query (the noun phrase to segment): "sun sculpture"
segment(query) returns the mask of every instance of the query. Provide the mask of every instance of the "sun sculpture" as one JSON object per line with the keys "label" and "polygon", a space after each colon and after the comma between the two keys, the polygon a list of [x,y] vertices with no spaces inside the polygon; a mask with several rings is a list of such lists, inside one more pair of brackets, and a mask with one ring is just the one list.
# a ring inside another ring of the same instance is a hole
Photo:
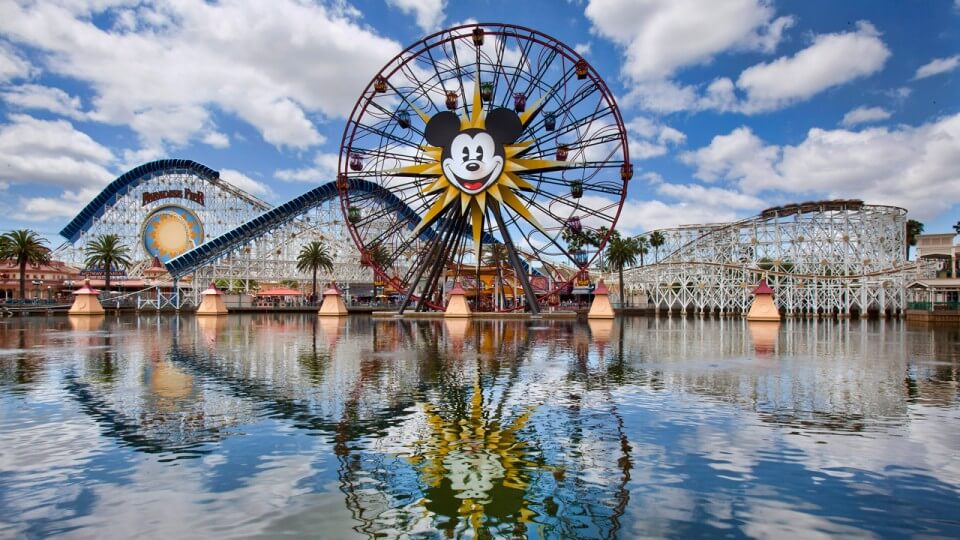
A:
{"label": "sun sculpture", "polygon": [[633,172],[623,122],[611,92],[583,57],[554,38],[523,27],[493,23],[458,26],[426,37],[395,56],[373,79],[359,99],[347,123],[342,140],[337,182],[347,226],[362,255],[361,263],[372,268],[379,284],[402,295],[401,312],[414,304],[416,310],[443,309],[443,292],[459,280],[474,301],[476,310],[528,309],[535,313],[577,276],[583,276],[614,228]]}
{"label": "sun sculpture", "polygon": [[189,210],[176,206],[164,206],[150,214],[144,222],[142,236],[145,248],[148,253],[159,258],[161,262],[166,262],[194,247],[203,241],[203,228],[198,218]]}
{"label": "sun sculpture", "polygon": [[498,213],[497,204],[505,204],[539,230],[543,228],[521,199],[515,194],[515,190],[534,191],[535,187],[520,176],[520,172],[544,171],[566,167],[569,163],[562,161],[542,159],[525,159],[520,155],[536,141],[516,141],[537,109],[536,103],[529,111],[519,115],[514,111],[506,108],[497,108],[486,114],[482,104],[481,85],[477,83],[478,77],[474,82],[473,105],[468,116],[459,117],[453,112],[445,111],[430,117],[417,110],[426,123],[425,139],[430,144],[421,148],[431,161],[398,169],[396,175],[437,176],[436,180],[421,190],[425,194],[434,194],[434,201],[415,229],[414,233],[431,224],[447,209],[452,207],[456,213],[467,216],[470,221],[475,254],[479,258],[484,220],[489,198],[492,212]]}

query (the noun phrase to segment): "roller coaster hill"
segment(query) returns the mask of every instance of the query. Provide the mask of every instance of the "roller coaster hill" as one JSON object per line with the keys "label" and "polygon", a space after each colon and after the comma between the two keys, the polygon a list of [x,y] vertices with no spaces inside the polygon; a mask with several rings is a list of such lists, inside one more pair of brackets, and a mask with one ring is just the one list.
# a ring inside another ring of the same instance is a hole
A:
{"label": "roller coaster hill", "polygon": [[796,317],[901,316],[906,308],[909,284],[936,276],[937,263],[907,260],[906,210],[900,207],[868,204],[856,198],[807,202],[768,208],[756,216],[731,223],[683,226],[658,230],[665,242],[653,254],[654,263],[625,271],[625,301],[667,313],[706,315],[732,315],[748,312],[752,298],[751,293],[760,280],[765,280],[773,290],[776,303],[784,315]]}

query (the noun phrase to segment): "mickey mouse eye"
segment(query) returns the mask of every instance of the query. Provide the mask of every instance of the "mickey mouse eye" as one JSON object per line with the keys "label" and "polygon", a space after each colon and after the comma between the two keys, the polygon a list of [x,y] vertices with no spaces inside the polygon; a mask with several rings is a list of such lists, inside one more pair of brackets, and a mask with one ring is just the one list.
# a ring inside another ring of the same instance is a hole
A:
{"label": "mickey mouse eye", "polygon": [[484,157],[483,151],[483,147],[478,145],[477,148],[477,160],[482,161],[483,161]]}
{"label": "mickey mouse eye", "polygon": [[463,160],[464,162],[469,161],[469,149],[468,147],[464,147],[462,152],[463,156]]}

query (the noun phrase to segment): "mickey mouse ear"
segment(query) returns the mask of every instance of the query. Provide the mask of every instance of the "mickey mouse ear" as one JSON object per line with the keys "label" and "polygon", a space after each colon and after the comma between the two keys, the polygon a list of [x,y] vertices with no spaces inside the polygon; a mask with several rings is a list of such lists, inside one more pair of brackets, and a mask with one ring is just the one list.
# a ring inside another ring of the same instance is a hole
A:
{"label": "mickey mouse ear", "polygon": [[519,137],[523,130],[523,127],[518,115],[512,110],[505,108],[496,108],[487,115],[485,122],[485,128],[498,143],[505,144],[511,144]]}
{"label": "mickey mouse ear", "polygon": [[449,111],[445,111],[437,114],[432,117],[427,124],[424,134],[427,141],[433,146],[445,146],[456,136],[460,129],[460,118],[454,113]]}

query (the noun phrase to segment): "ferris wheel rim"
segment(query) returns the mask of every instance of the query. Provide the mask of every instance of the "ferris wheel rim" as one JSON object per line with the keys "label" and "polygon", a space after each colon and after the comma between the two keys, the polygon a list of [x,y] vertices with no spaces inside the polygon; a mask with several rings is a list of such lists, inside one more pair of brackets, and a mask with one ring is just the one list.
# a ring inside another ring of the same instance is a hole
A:
{"label": "ferris wheel rim", "polygon": [[[553,36],[525,26],[498,22],[479,22],[459,25],[434,32],[412,43],[391,58],[373,76],[358,96],[342,134],[337,165],[337,178],[349,175],[350,157],[361,121],[377,94],[375,86],[379,80],[387,80],[430,51],[460,40],[469,40],[476,29],[483,29],[483,35],[504,37],[532,43],[558,54],[575,65],[586,64],[587,77],[599,93],[598,103],[604,103],[612,117],[617,136],[615,148],[622,156],[621,181],[613,184],[619,193],[604,210],[610,208],[609,226],[596,245],[596,249],[584,263],[574,262],[574,257],[556,242],[556,236],[551,240],[574,266],[576,272],[566,281],[557,281],[545,292],[535,294],[538,302],[557,294],[566,288],[600,256],[617,224],[626,201],[630,177],[625,177],[623,171],[628,166],[632,176],[626,127],[615,97],[594,66],[572,48]],[[369,249],[359,231],[348,218],[350,198],[349,189],[340,189],[339,194],[341,210],[350,235],[362,255]],[[379,264],[371,262],[369,266],[377,278],[406,294],[406,287],[397,276],[391,276]],[[516,223],[517,215],[509,216],[511,226]],[[444,308],[427,301],[432,310]],[[442,86],[444,80],[438,70],[437,77]],[[502,66],[502,57],[494,65]],[[436,61],[431,58],[431,64],[436,68]],[[427,96],[428,89],[423,89],[423,96]],[[574,208],[582,207],[578,201]],[[545,261],[540,255],[536,260]],[[609,162],[609,157],[601,162]],[[427,81],[433,81],[432,75]]]}

